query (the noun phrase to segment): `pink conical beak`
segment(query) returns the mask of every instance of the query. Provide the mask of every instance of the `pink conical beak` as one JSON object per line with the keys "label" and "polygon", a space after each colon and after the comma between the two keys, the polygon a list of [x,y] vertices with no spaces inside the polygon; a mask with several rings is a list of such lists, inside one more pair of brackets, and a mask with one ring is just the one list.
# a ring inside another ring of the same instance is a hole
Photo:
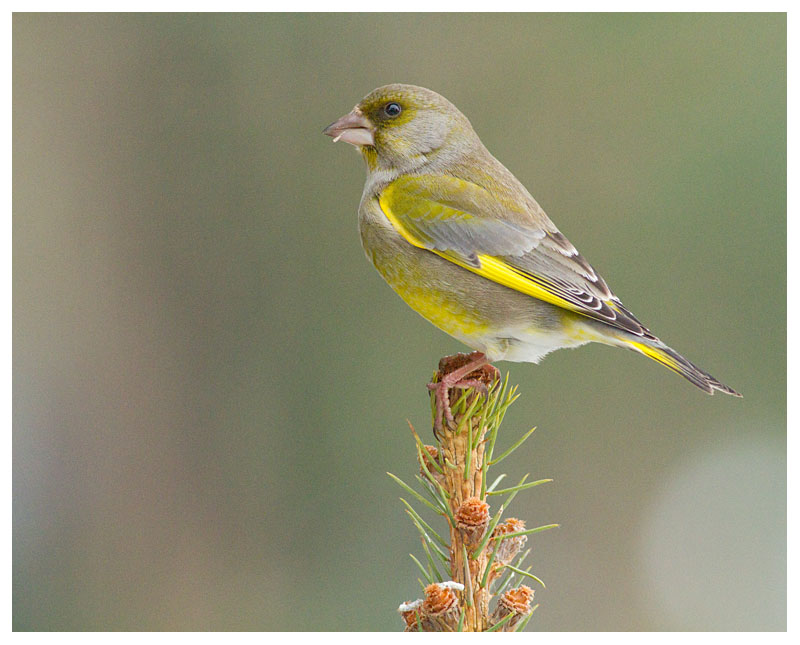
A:
{"label": "pink conical beak", "polygon": [[354,108],[351,112],[337,120],[323,130],[323,134],[333,137],[335,143],[340,140],[351,144],[358,147],[363,146],[374,146],[375,144],[373,133],[374,128],[371,122],[362,114],[358,108]]}

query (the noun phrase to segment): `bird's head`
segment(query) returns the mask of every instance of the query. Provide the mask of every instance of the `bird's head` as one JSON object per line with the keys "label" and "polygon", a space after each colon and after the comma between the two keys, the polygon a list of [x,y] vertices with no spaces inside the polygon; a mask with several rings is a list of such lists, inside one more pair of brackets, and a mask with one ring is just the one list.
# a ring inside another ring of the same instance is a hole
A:
{"label": "bird's head", "polygon": [[387,168],[408,170],[423,164],[431,157],[443,153],[455,154],[474,144],[477,138],[467,118],[449,101],[433,91],[413,85],[393,84],[377,88],[360,101],[352,111],[325,128],[323,133],[332,137],[337,141],[341,140],[360,148],[370,168]]}

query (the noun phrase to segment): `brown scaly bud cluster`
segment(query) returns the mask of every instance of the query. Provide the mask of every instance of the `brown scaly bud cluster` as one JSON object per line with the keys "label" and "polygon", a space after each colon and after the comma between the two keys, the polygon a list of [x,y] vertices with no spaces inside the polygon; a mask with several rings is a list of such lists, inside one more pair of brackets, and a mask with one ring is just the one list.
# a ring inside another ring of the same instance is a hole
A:
{"label": "brown scaly bud cluster", "polygon": [[424,613],[445,628],[449,625],[452,627],[457,623],[460,613],[458,599],[451,586],[447,584],[434,583],[425,587],[425,596],[422,607]]}
{"label": "brown scaly bud cluster", "polygon": [[508,564],[516,557],[527,542],[527,536],[523,535],[500,540],[502,536],[521,531],[525,529],[525,522],[516,518],[510,518],[505,521],[497,525],[493,533],[491,542],[494,546],[495,552],[495,562],[499,564]]}
{"label": "brown scaly bud cluster", "polygon": [[477,545],[483,537],[490,521],[489,505],[485,502],[476,497],[471,497],[463,501],[455,513],[454,518],[457,526],[463,534],[465,543],[471,546]]}
{"label": "brown scaly bud cluster", "polygon": [[490,619],[491,623],[495,625],[510,615],[511,616],[502,626],[498,631],[515,631],[516,627],[531,611],[531,601],[534,595],[534,591],[527,586],[523,585],[515,589],[508,590],[500,596],[498,603]]}
{"label": "brown scaly bud cluster", "polygon": [[451,581],[442,583],[433,583],[424,589],[425,597],[412,602],[404,603],[397,609],[406,624],[405,631],[455,631],[460,617],[461,611],[458,598],[454,590],[463,591],[463,585]]}
{"label": "brown scaly bud cluster", "polygon": [[[444,475],[440,471],[443,465],[438,448],[430,445],[423,445],[424,450],[421,452],[424,465],[420,463],[420,475],[424,478],[426,477],[425,468],[429,472],[434,479],[441,485],[445,485],[446,479]],[[439,469],[436,468],[437,464]]]}

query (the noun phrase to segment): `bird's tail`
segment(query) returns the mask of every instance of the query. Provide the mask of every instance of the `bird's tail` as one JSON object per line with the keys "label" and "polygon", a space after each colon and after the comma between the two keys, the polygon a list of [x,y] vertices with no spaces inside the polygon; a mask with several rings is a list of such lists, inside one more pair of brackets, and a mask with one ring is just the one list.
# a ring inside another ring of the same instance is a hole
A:
{"label": "bird's tail", "polygon": [[658,340],[658,346],[635,341],[627,338],[621,340],[628,347],[643,354],[682,376],[699,388],[709,394],[714,394],[715,390],[741,398],[742,395],[719,381]]}

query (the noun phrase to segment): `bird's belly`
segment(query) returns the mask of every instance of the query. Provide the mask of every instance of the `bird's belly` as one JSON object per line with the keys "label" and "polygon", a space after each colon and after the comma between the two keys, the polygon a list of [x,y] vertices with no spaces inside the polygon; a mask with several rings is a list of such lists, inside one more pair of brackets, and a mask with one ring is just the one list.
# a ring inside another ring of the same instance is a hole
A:
{"label": "bird's belly", "polygon": [[[380,271],[386,280],[408,305],[433,324],[471,348],[486,353],[491,360],[506,360],[514,362],[539,362],[545,355],[557,349],[582,345],[594,339],[576,330],[567,312],[556,312],[561,317],[565,319],[562,324],[552,324],[549,319],[542,325],[542,317],[534,314],[538,308],[550,308],[548,304],[523,295],[527,306],[523,311],[534,313],[520,320],[520,316],[510,316],[506,319],[498,315],[490,302],[483,303],[468,299],[461,299],[459,292],[437,281],[432,284],[413,272],[397,271],[395,266],[394,270]],[[481,286],[485,297],[490,298],[495,294],[501,298],[508,297],[507,288],[493,283]]]}
{"label": "bird's belly", "polygon": [[591,338],[576,336],[565,330],[561,332],[550,330],[544,331],[533,328],[518,328],[505,331],[504,336],[506,340],[505,352],[499,359],[515,362],[528,362],[537,363],[549,353],[557,349],[575,347],[591,342]]}

